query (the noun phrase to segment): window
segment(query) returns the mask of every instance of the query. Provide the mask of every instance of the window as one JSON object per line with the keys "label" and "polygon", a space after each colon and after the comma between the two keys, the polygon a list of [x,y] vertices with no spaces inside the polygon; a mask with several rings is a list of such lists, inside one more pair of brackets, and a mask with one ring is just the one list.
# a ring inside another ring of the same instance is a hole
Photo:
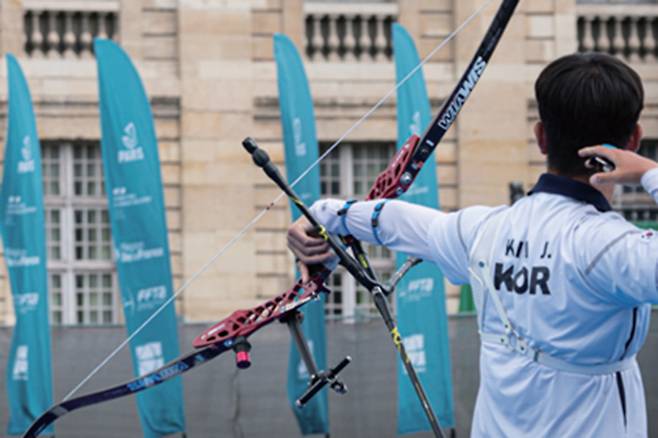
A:
{"label": "window", "polygon": [[81,325],[112,324],[119,322],[117,283],[112,258],[110,225],[104,188],[100,145],[96,142],[85,142],[43,141],[42,146],[42,158],[47,244],[51,317],[51,324],[77,324]]}
{"label": "window", "polygon": [[[657,229],[658,225],[658,207],[650,195],[645,192],[641,185],[624,185],[618,189],[614,201],[614,207],[618,211],[628,220],[643,225],[647,225]],[[658,139],[644,140],[638,153],[653,160],[658,160]]]}
{"label": "window", "polygon": [[[321,182],[321,193],[323,197],[352,198],[363,199],[380,172],[386,168],[395,151],[395,145],[391,143],[343,143],[320,163]],[[371,317],[377,313],[367,290],[357,285],[355,281],[343,268],[339,268],[332,276],[329,282],[329,286],[332,292],[327,298],[325,313],[331,319],[339,319],[352,321]],[[384,247],[365,245],[373,268],[384,282],[395,270],[395,258],[393,253]],[[327,150],[329,144],[325,144],[320,146],[323,152]]]}

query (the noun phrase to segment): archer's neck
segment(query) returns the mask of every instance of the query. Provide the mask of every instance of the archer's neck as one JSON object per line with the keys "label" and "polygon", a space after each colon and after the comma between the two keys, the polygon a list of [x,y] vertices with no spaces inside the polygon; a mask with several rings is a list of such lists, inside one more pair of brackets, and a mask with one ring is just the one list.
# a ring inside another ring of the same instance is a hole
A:
{"label": "archer's neck", "polygon": [[571,179],[590,186],[602,193],[609,203],[612,203],[614,191],[614,184],[595,185],[591,184],[589,179],[589,175],[583,175],[569,176],[561,174],[553,169],[549,168],[547,171],[547,173]]}

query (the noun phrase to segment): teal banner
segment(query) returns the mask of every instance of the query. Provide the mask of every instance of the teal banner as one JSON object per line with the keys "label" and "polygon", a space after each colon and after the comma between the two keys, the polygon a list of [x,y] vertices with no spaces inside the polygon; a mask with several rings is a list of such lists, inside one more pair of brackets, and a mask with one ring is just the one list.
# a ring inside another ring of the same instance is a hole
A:
{"label": "teal banner", "polygon": [[[40,147],[31,98],[27,82],[15,57],[9,54],[6,58],[8,73],[8,128],[4,156],[4,170],[0,201],[0,218],[5,260],[8,271],[16,319],[8,361],[6,380],[9,405],[9,420],[7,430],[8,435],[22,435],[36,418],[52,405],[51,347],[49,326],[47,261]],[[55,432],[51,425],[44,433],[51,435]]]}
{"label": "teal banner", "polygon": [[[292,182],[318,158],[318,147],[312,98],[301,59],[292,41],[286,35],[274,34],[274,51],[277,68],[279,98],[285,155],[285,162],[288,181]],[[288,372],[288,397],[303,434],[329,434],[328,400],[327,389],[323,390],[302,408],[296,407],[295,400],[306,390],[309,380],[309,374],[294,344],[291,344]],[[324,303],[319,300],[303,307],[304,317],[302,328],[319,369],[326,369],[326,345],[324,315]],[[320,172],[317,166],[294,187],[304,203],[311,204],[320,197]],[[292,219],[296,220],[300,213],[291,205]]]}
{"label": "teal banner", "polygon": [[[414,268],[399,285],[395,294],[398,323],[404,344],[442,426],[454,427],[454,420],[449,343],[443,275],[435,265],[425,262]],[[431,120],[431,111],[422,69],[419,69],[397,92],[398,149],[412,134],[421,135]],[[398,433],[403,434],[431,430],[421,405],[401,363],[398,361]],[[407,201],[433,208],[439,208],[435,158],[434,153],[426,162],[411,188],[402,198]],[[392,29],[396,76],[398,83],[421,62],[411,37],[403,27],[396,23]],[[407,257],[403,254],[397,254],[398,268]]]}
{"label": "teal banner", "polygon": [[[128,333],[131,334],[172,295],[172,279],[163,193],[157,142],[150,105],[140,78],[127,54],[112,41],[97,39],[94,44],[98,67],[100,110],[102,134],[102,153],[106,191],[108,196],[112,234],[119,282]],[[157,437],[184,431],[185,427],[181,379],[177,378],[136,395],[144,437]],[[179,355],[176,315],[173,303],[147,325],[130,343],[135,375],[142,375],[158,368]]]}

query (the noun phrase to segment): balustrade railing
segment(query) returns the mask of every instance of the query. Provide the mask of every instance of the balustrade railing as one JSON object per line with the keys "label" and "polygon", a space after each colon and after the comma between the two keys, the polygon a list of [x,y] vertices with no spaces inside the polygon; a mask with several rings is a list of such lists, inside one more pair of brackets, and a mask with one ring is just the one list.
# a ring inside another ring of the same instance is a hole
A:
{"label": "balustrade railing", "polygon": [[118,33],[118,2],[98,1],[74,2],[70,1],[58,2],[49,1],[39,2],[27,2],[23,15],[25,43],[24,48],[27,55],[33,58],[45,57],[50,58],[66,58],[70,59],[89,58],[93,56],[93,39],[97,37],[115,39]]}
{"label": "balustrade railing", "polygon": [[623,57],[632,62],[655,62],[658,56],[658,5],[635,5],[631,7],[618,4],[614,5],[578,5],[578,47],[580,51],[600,51]]}
{"label": "balustrade railing", "polygon": [[392,54],[391,30],[391,24],[396,21],[398,12],[397,4],[389,3],[365,3],[357,4],[335,3],[304,3],[305,14],[306,54],[313,61],[327,61],[331,62],[350,61],[368,62],[389,60]]}

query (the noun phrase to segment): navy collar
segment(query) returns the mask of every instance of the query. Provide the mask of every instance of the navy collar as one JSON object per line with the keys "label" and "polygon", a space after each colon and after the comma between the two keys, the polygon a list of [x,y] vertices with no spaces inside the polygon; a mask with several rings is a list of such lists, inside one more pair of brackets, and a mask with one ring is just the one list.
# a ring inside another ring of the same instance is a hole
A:
{"label": "navy collar", "polygon": [[591,186],[581,182],[565,177],[547,173],[541,175],[535,187],[527,194],[531,195],[537,193],[545,193],[556,194],[572,198],[582,202],[588,203],[594,206],[598,211],[603,212],[611,211],[612,209],[609,203],[602,193]]}

